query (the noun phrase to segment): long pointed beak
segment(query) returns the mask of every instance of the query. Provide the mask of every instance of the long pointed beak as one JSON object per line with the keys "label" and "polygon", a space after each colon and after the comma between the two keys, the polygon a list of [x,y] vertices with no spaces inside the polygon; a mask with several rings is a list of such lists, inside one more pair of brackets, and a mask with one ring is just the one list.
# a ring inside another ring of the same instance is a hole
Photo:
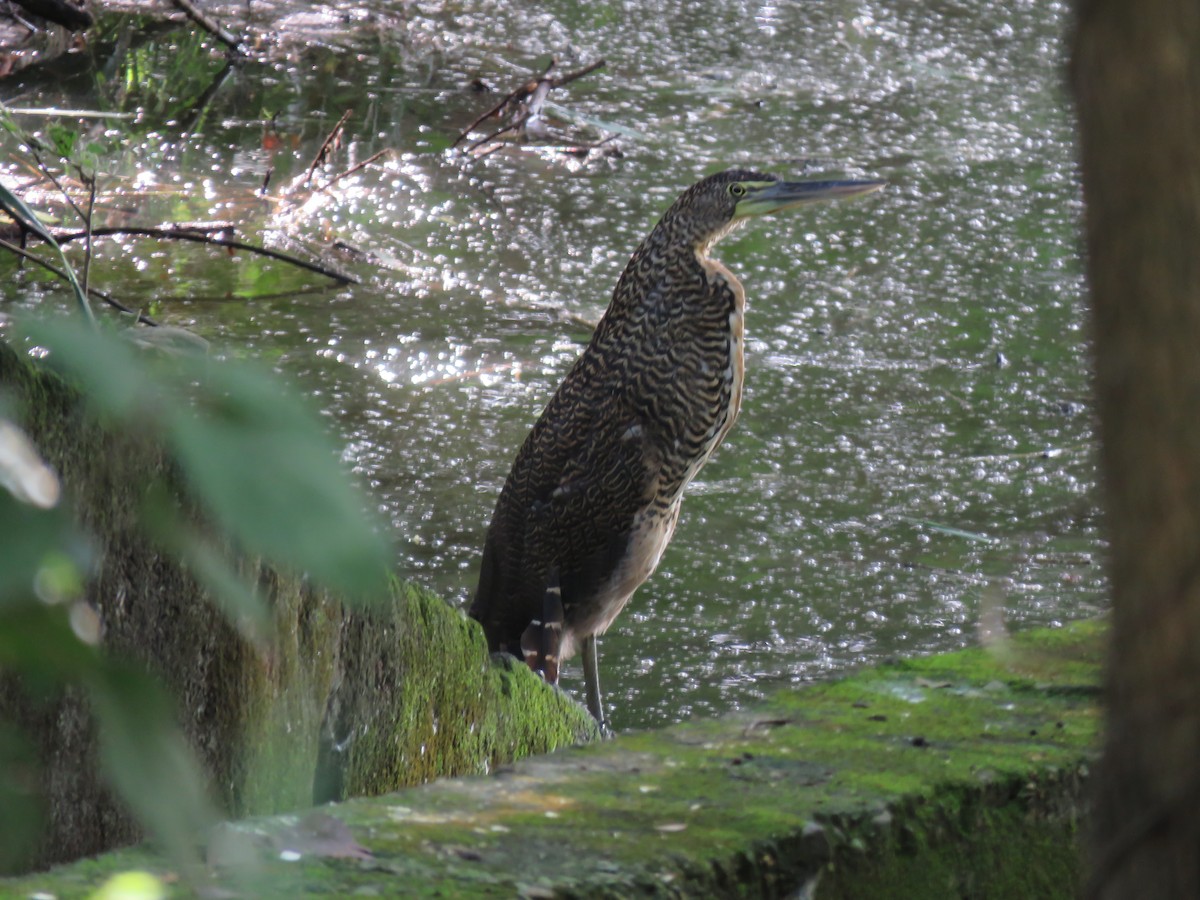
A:
{"label": "long pointed beak", "polygon": [[819,201],[846,198],[874,192],[884,187],[888,182],[881,180],[831,180],[827,181],[792,182],[772,182],[750,188],[746,196],[737,203],[735,217],[739,218],[769,214],[782,210]]}

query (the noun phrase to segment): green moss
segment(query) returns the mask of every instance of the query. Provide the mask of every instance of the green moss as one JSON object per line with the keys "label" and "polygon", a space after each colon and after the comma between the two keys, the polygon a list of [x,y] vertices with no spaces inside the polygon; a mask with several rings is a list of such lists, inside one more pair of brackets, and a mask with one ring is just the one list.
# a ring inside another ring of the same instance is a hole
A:
{"label": "green moss", "polygon": [[[1019,636],[1011,643],[1017,654],[972,650],[865,670],[845,679],[782,694],[759,709],[526,760],[485,777],[441,781],[395,794],[345,803],[331,810],[375,856],[352,862],[308,856],[288,865],[266,854],[251,892],[256,896],[381,894],[420,897],[475,897],[794,896],[809,886],[816,897],[1075,896],[1078,883],[1076,841],[1100,719],[1093,688],[1099,681],[1100,625],[1085,623],[1065,629]],[[80,878],[74,869],[16,883],[14,889],[70,893]],[[116,855],[106,861],[109,871],[144,859]],[[282,824],[262,822],[255,825],[267,834]]]}
{"label": "green moss", "polygon": [[[1027,787],[1019,778],[996,786],[990,799],[979,792],[953,788],[888,818],[886,824],[868,823],[850,831],[855,837],[840,841],[820,880],[820,898],[886,897],[890,898],[969,897],[1074,897],[1078,892],[1081,853],[1076,841],[1077,829],[1074,816],[1049,816],[1032,809],[1023,793]],[[1075,782],[1060,786],[1055,795],[1077,798],[1081,792],[1079,770],[1059,775]]]}
{"label": "green moss", "polygon": [[578,704],[542,683],[525,665],[514,666],[508,657],[490,660],[481,628],[439,598],[410,584],[394,583],[396,602],[388,609],[348,613],[340,646],[339,684],[330,697],[331,712],[322,741],[320,800],[379,793],[446,775],[485,772],[498,763],[598,737],[594,722]]}
{"label": "green moss", "polygon": [[[487,771],[498,763],[597,736],[588,713],[521,667],[491,663],[480,628],[438,597],[396,581],[391,601],[371,610],[351,610],[298,575],[277,571],[258,560],[229,555],[246,579],[256,581],[273,614],[274,636],[255,645],[226,622],[193,576],[146,539],[138,523],[143,498],[152,481],[168,484],[187,502],[171,463],[159,447],[133,433],[106,431],[87,414],[77,393],[0,342],[0,388],[19,401],[24,429],[59,474],[78,518],[97,543],[97,565],[86,595],[103,620],[108,651],[141,661],[177,698],[179,723],[206,768],[221,806],[233,817],[300,809],[314,801],[391,790],[439,776]],[[136,841],[139,829],[96,777],[96,741],[89,711],[77,693],[66,689],[48,703],[32,706],[12,678],[0,678],[0,718],[15,720],[32,738],[44,763],[45,805],[51,814],[42,849],[31,864],[42,865]]]}

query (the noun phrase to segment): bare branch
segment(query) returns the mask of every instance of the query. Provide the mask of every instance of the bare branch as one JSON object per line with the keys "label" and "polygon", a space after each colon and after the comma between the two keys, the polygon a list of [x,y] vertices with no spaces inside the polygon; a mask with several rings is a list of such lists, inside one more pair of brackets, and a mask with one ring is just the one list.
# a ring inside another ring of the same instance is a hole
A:
{"label": "bare branch", "polygon": [[321,190],[326,190],[339,181],[357,172],[386,155],[392,152],[392,148],[384,148],[353,166],[333,177],[319,188]]}
{"label": "bare branch", "polygon": [[469,153],[507,133],[516,131],[523,127],[531,116],[531,114],[527,112],[511,123],[472,143],[467,147],[465,152]]}
{"label": "bare branch", "polygon": [[238,38],[198,8],[189,0],[173,0],[175,6],[185,13],[185,15],[206,31],[213,35],[235,53],[243,53],[242,43]]}
{"label": "bare branch", "polygon": [[489,118],[500,115],[507,105],[519,103],[536,89],[540,81],[544,80],[557,63],[556,59],[552,58],[539,78],[528,81],[506,95],[491,108],[479,116],[462,131],[451,146],[451,150],[468,137],[470,133],[484,121]]}
{"label": "bare branch", "polygon": [[[361,283],[357,277],[269,248],[255,246],[238,240],[216,237],[210,234],[171,228],[143,227],[103,227],[91,230],[92,237],[124,235],[186,241],[241,250],[273,259],[325,276],[341,283]],[[62,243],[86,237],[87,232],[55,233],[55,239]]]}
{"label": "bare branch", "polygon": [[507,125],[470,144],[464,152],[471,152],[507,133],[520,130],[533,118],[539,115],[552,89],[564,86],[606,65],[606,60],[600,59],[580,69],[557,78],[549,76],[556,63],[553,58],[540,77],[528,81],[508,94],[463,130],[451,145],[452,149],[467,139],[471,132],[488,118],[502,115],[507,109],[520,110]]}
{"label": "bare branch", "polygon": [[352,113],[352,110],[348,109],[342,115],[335,125],[327,135],[321,146],[313,159],[305,176],[304,183],[309,184],[315,171],[325,160],[330,148],[341,132],[346,122]]}
{"label": "bare branch", "polygon": [[86,232],[85,241],[85,252],[82,283],[85,293],[88,291],[91,265],[93,257],[92,234],[92,226],[96,195],[96,177],[94,173],[87,182],[89,190],[88,201],[84,223]]}
{"label": "bare branch", "polygon": [[606,66],[606,59],[601,59],[588,65],[583,68],[556,79],[552,79],[552,87],[556,88],[562,87],[571,82],[587,75],[605,66]]}
{"label": "bare branch", "polygon": [[[67,272],[19,246],[0,238],[0,248],[6,249],[20,257],[36,264],[63,280],[70,281]],[[87,294],[101,300],[116,309],[124,313],[137,316],[137,322],[151,326],[159,326],[158,322],[152,318],[123,304],[107,292],[94,288],[87,288]]]}

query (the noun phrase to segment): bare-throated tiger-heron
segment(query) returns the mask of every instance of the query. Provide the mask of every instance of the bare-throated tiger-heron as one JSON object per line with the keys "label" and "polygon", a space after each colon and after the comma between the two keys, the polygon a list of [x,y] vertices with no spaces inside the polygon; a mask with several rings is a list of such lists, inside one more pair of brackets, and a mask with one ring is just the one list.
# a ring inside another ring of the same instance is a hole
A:
{"label": "bare-throated tiger-heron", "polygon": [[789,182],[772,175],[736,169],[709,176],[683,192],[633,254],[618,281],[609,306],[588,344],[529,433],[505,482],[485,539],[479,584],[469,614],[482,623],[491,649],[520,657],[552,683],[557,682],[560,663],[581,646],[588,708],[597,721],[604,722],[598,675],[596,641],[656,567],[675,530],[684,489],[722,441],[738,416],[742,395],[744,290],[733,274],[708,254],[715,243],[748,219],[821,200],[850,197],[880,189],[882,181],[856,180]]}

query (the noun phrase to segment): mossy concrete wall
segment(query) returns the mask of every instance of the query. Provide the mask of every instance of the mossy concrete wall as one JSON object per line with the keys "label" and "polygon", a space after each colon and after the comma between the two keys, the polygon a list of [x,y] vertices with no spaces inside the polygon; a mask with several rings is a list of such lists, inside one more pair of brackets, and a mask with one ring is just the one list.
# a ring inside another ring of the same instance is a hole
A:
{"label": "mossy concrete wall", "polygon": [[[105,646],[113,652],[143,661],[177,697],[179,721],[210,775],[217,796],[231,816],[256,815],[304,807],[314,801],[387,791],[438,776],[486,771],[501,762],[594,737],[594,725],[582,709],[524,669],[491,663],[480,628],[438,597],[397,582],[390,605],[354,611],[297,576],[276,571],[256,559],[239,559],[238,568],[258,583],[273,612],[276,640],[258,646],[245,640],[224,620],[195,579],[145,537],[137,521],[144,495],[153,479],[177,482],[161,449],[135,435],[108,432],[87,417],[75,392],[0,342],[0,388],[24,410],[21,425],[62,479],[67,499],[99,546],[97,565],[86,595],[103,620]],[[50,700],[31,704],[15,679],[0,675],[0,719],[16,721],[35,742],[40,755],[48,826],[34,866],[75,858],[137,840],[139,830],[96,776],[94,724],[83,698],[69,689]]]}
{"label": "mossy concrete wall", "polygon": [[[1077,838],[1086,810],[1087,777],[1097,749],[1102,626],[1090,622],[1020,635],[1002,645],[881,666],[841,680],[783,693],[761,708],[712,721],[696,721],[523,761],[485,777],[445,780],[385,796],[333,805],[306,824],[291,817],[231,826],[252,859],[212,849],[209,890],[242,896],[349,896],[583,898],[676,897],[897,898],[1049,898],[1078,896],[1080,878]],[[114,873],[134,868],[169,873],[164,861],[139,848],[1,885],[0,891],[81,897]]]}

